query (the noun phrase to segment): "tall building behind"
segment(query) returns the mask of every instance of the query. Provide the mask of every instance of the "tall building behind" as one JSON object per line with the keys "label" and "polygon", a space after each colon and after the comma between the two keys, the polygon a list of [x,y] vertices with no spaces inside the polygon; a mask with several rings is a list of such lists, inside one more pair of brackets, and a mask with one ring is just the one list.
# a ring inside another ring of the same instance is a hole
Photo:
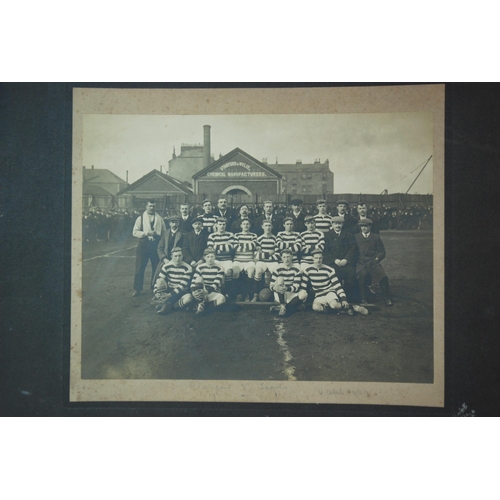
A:
{"label": "tall building behind", "polygon": [[191,183],[194,175],[214,162],[214,158],[211,154],[210,135],[210,125],[204,125],[204,144],[181,144],[181,150],[180,155],[176,155],[174,147],[172,158],[169,162],[169,168],[168,175],[182,182],[186,182]]}
{"label": "tall building behind", "polygon": [[281,164],[277,163],[271,166],[274,170],[282,175],[282,192],[286,194],[297,195],[312,194],[325,195],[334,193],[334,186],[333,182],[334,176],[329,167],[329,162],[328,158],[323,164],[318,158],[311,164],[302,163],[300,159],[293,164]]}

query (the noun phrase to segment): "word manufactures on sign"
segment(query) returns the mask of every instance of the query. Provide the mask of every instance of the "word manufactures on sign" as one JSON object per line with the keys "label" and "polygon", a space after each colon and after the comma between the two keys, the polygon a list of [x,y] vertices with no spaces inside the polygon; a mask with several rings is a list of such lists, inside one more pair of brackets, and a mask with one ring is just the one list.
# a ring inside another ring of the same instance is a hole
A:
{"label": "word manufactures on sign", "polygon": [[269,174],[259,169],[259,170],[254,169],[249,165],[243,162],[237,162],[233,161],[224,164],[214,171],[208,172],[207,175],[209,177],[229,177],[234,178],[241,177],[239,178],[250,177],[270,177]]}

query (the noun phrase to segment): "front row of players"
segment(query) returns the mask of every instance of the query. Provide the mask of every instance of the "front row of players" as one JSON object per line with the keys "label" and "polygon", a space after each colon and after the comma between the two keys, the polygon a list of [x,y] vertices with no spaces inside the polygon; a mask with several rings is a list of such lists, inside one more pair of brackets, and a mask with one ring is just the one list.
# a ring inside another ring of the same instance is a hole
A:
{"label": "front row of players", "polygon": [[[272,234],[272,222],[262,221],[263,234],[259,237],[249,231],[250,221],[242,220],[240,233],[235,234],[225,231],[226,220],[220,217],[217,222],[217,230],[208,237],[207,246],[198,262],[193,260],[191,265],[183,261],[183,250],[179,246],[171,250],[171,259],[162,265],[155,282],[154,291],[158,314],[166,314],[176,308],[196,306],[196,314],[203,312],[206,304],[211,303],[216,307],[225,303],[227,298],[240,301],[244,298],[256,302],[263,285],[264,272],[268,271],[271,276],[269,286],[277,305],[270,308],[283,316],[291,311],[303,309],[308,296],[308,290],[314,294],[312,309],[318,312],[343,311],[352,316],[355,311],[368,315],[367,309],[361,306],[366,302],[365,293],[361,293],[361,305],[350,304],[337,276],[341,277],[349,288],[348,293],[352,293],[352,277],[342,272],[347,259],[335,259],[335,265],[331,267],[323,264],[323,253],[325,249],[325,237],[323,232],[314,230],[314,219],[306,220],[308,230],[300,234],[292,231],[294,221],[285,219],[284,224],[285,230],[276,236]],[[370,239],[371,220],[366,219],[359,223],[361,229],[359,245],[361,250],[357,264],[358,276],[364,291],[367,281],[371,276],[379,282],[387,305],[392,304],[388,298],[389,290],[387,277],[379,261],[386,255],[379,237]],[[299,265],[299,251],[302,257]]]}

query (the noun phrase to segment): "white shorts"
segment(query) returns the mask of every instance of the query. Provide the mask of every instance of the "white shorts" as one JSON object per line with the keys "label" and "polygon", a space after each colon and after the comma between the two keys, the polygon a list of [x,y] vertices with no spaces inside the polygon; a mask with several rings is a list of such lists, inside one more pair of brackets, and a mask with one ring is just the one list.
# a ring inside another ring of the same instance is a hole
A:
{"label": "white shorts", "polygon": [[[294,298],[298,296],[298,298],[304,302],[307,298],[307,293],[303,290],[299,290],[299,292],[285,292],[285,301],[287,304]],[[275,302],[279,303],[279,296],[277,292],[274,292],[274,296]]]}
{"label": "white shorts", "polygon": [[254,261],[243,262],[235,260],[233,263],[233,268],[236,267],[237,267],[241,270],[239,271],[247,271],[252,268],[255,268],[256,265]]}
{"label": "white shorts", "polygon": [[313,302],[313,307],[315,305],[314,304],[329,305],[330,302],[334,301],[340,303],[340,301],[337,295],[333,292],[328,292],[327,294],[319,297],[316,297]]}
{"label": "white shorts", "polygon": [[259,267],[265,272],[266,270],[272,273],[279,265],[279,263],[274,261],[268,262],[262,261],[258,261],[256,264],[257,267]]}
{"label": "white shorts", "polygon": [[224,269],[225,273],[232,270],[233,268],[233,261],[227,260],[229,261],[220,261],[216,260],[215,263],[219,265]]}

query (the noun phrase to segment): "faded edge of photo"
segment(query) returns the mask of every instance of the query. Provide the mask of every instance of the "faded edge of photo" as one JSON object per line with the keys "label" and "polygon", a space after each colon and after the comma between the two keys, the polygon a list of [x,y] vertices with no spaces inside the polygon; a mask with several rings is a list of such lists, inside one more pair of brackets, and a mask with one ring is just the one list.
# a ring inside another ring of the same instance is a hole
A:
{"label": "faded edge of photo", "polygon": [[[310,88],[252,89],[73,89],[72,245],[71,290],[70,402],[112,401],[147,402],[239,402],[365,404],[444,407],[444,101],[445,85],[411,85],[406,86]],[[314,382],[288,381],[197,380],[89,380],[81,378],[82,333],[82,170],[83,118],[84,114],[201,115],[244,114],[310,114],[419,112],[433,112],[433,205],[434,219],[433,242],[433,361],[434,380],[432,384],[322,381]]]}

